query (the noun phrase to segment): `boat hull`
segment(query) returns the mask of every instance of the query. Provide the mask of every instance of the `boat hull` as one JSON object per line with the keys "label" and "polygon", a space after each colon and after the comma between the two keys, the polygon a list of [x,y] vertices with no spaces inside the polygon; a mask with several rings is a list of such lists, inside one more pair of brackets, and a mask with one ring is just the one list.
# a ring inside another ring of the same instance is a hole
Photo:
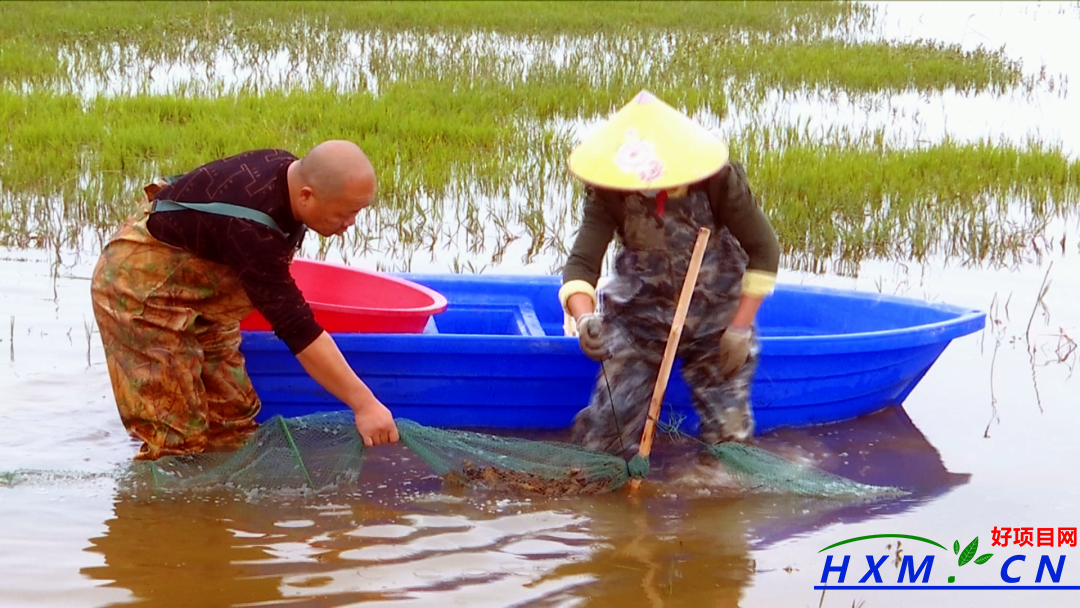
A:
{"label": "boat hull", "polygon": [[[563,315],[557,299],[558,276],[520,276],[400,275],[445,295],[448,303],[445,312],[435,316],[424,334],[333,334],[348,363],[395,415],[428,425],[451,428],[526,429],[561,429],[570,426],[576,413],[587,405],[601,366],[581,354],[576,338],[564,336]],[[946,305],[858,292],[783,285],[764,303],[758,317],[762,354],[751,393],[757,432],[847,420],[902,403],[951,340],[983,328],[983,313]],[[260,420],[274,415],[295,416],[345,407],[312,380],[289,351],[270,331],[243,333],[242,353],[262,404]],[[698,420],[676,361],[661,417],[687,433],[698,433]]]}

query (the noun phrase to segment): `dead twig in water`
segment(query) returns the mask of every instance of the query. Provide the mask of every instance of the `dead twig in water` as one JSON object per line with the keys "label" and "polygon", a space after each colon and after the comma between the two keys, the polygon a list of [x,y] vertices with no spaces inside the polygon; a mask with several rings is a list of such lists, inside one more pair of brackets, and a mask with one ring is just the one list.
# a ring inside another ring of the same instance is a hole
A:
{"label": "dead twig in water", "polygon": [[1042,354],[1046,360],[1038,364],[1038,367],[1047,367],[1053,365],[1064,364],[1069,370],[1071,376],[1076,363],[1074,355],[1080,346],[1070,337],[1065,328],[1061,328],[1057,333],[1044,335],[1047,337],[1054,338],[1055,342],[1052,354],[1047,352],[1047,345],[1042,347]]}
{"label": "dead twig in water", "polygon": [[985,330],[993,331],[999,328],[1004,332],[1003,325],[1011,320],[1009,311],[1009,307],[1013,293],[1011,291],[1004,304],[1005,321],[1002,321],[999,312],[1001,305],[998,298],[999,293],[995,293],[989,307],[988,319],[991,323],[986,327],[983,333],[983,338],[980,342],[980,353],[984,353],[985,334]]}
{"label": "dead twig in water", "polygon": [[86,332],[87,344],[87,364],[88,368],[91,367],[91,352],[92,342],[93,324],[84,317],[84,327]]}
{"label": "dead twig in water", "polygon": [[1048,277],[1049,273],[1053,265],[1052,261],[1047,269],[1040,287],[1039,294],[1028,321],[1025,333],[1025,339],[1030,361],[1033,384],[1037,403],[1040,413],[1045,413],[1041,403],[1041,396],[1038,389],[1036,374],[1036,364],[1035,360],[1036,352],[1036,348],[1031,344],[1030,333],[1032,323],[1036,312],[1041,305],[1045,315],[1049,315],[1049,311],[1044,301],[1045,296],[1049,290]]}
{"label": "dead twig in water", "polygon": [[1045,304],[1044,298],[1049,288],[1047,281],[1048,276],[1054,262],[1051,262],[1047,269],[1040,287],[1039,294],[1032,311],[1025,332],[1025,336],[1029,350],[1031,350],[1030,339],[1030,331],[1034,316],[1040,305],[1048,315],[1048,309]]}
{"label": "dead twig in water", "polygon": [[[996,395],[994,389],[994,375],[996,367],[996,357],[1006,331],[1005,323],[1001,319],[999,315],[999,306],[998,295],[995,293],[989,308],[989,318],[990,322],[987,327],[992,332],[995,342],[991,363],[990,376],[991,408],[991,416],[984,433],[984,438],[989,438],[989,429],[991,424],[996,420],[1000,421],[996,405]],[[1006,318],[1008,317],[1008,305],[1012,295],[1011,292],[1005,304]],[[982,345],[980,349],[982,352]]]}
{"label": "dead twig in water", "polygon": [[1034,349],[1031,349],[1029,358],[1031,369],[1031,375],[1033,383],[1033,388],[1035,393],[1037,405],[1041,413],[1045,413],[1044,412],[1041,402],[1041,395],[1038,387],[1036,371],[1035,353]]}
{"label": "dead twig in water", "polygon": [[991,417],[984,431],[984,438],[989,438],[989,429],[992,423],[996,420],[1000,422],[996,405],[996,396],[994,390],[994,374],[997,354],[1001,344],[1002,337],[1002,333],[995,332],[995,345],[991,363],[990,376],[991,408]]}
{"label": "dead twig in water", "polygon": [[1070,379],[1074,369],[1074,362],[1072,358],[1073,353],[1077,350],[1078,345],[1067,333],[1063,328],[1059,336],[1058,345],[1055,351],[1059,363],[1064,363],[1069,367],[1070,373]]}

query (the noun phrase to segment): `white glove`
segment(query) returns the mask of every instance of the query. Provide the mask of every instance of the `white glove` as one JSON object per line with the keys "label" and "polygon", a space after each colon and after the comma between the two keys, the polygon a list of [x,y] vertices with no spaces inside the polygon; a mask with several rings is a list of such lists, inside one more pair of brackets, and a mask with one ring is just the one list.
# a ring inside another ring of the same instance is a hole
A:
{"label": "white glove", "polygon": [[749,357],[751,344],[752,332],[749,327],[740,328],[728,327],[720,337],[720,372],[723,378],[729,378],[745,365]]}
{"label": "white glove", "polygon": [[577,331],[581,348],[584,353],[593,360],[599,361],[607,357],[609,354],[601,336],[602,330],[602,322],[600,316],[594,313],[587,313],[580,316],[577,321]]}

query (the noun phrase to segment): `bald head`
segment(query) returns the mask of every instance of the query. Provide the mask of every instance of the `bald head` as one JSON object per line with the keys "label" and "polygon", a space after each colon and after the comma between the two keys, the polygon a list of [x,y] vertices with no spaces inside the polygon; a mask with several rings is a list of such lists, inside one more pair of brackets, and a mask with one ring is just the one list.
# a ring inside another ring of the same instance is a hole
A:
{"label": "bald head", "polygon": [[373,167],[364,152],[353,142],[341,140],[332,140],[321,143],[310,150],[300,163],[300,175],[304,182],[312,187],[319,198],[327,199],[339,197],[347,188],[368,185],[374,190],[375,180]]}
{"label": "bald head", "polygon": [[341,140],[330,140],[317,145],[289,169],[290,195],[295,216],[315,231],[326,236],[339,234],[352,225],[358,212],[370,204],[377,190],[377,182],[373,167],[364,152],[353,142]]}

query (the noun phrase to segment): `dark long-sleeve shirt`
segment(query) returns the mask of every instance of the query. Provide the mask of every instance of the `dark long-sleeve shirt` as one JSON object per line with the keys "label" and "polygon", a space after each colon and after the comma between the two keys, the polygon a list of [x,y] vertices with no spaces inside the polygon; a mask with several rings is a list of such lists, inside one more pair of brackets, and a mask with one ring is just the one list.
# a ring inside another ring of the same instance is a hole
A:
{"label": "dark long-sleeve shirt", "polygon": [[265,149],[246,152],[210,162],[181,176],[160,191],[154,198],[189,203],[222,202],[256,209],[270,215],[280,228],[280,232],[255,221],[190,210],[183,210],[153,213],[146,223],[150,234],[163,242],[186,250],[202,258],[227,265],[237,273],[240,282],[255,308],[267,319],[276,335],[296,354],[314,341],[323,331],[289,271],[291,259],[302,243],[305,227],[293,217],[287,183],[287,168],[298,158],[284,150]]}
{"label": "dark long-sleeve shirt", "polygon": [[[779,243],[770,223],[751,192],[744,170],[739,163],[731,162],[710,178],[689,186],[688,190],[707,189],[714,218],[718,226],[726,226],[748,255],[747,270],[776,274],[779,262]],[[581,279],[595,287],[600,275],[603,257],[615,233],[622,233],[625,217],[625,211],[621,193],[593,187],[584,204],[584,217],[563,272],[563,283]]]}

